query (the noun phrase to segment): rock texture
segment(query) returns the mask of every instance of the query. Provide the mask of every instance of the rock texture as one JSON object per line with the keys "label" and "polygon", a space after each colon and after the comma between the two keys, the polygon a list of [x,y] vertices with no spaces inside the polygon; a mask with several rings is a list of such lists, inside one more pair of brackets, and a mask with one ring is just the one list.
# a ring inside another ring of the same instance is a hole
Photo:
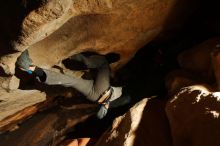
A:
{"label": "rock texture", "polygon": [[19,86],[19,84],[20,80],[15,76],[11,76],[9,77],[0,77],[1,88],[9,91],[16,90]]}
{"label": "rock texture", "polygon": [[[22,77],[21,80],[22,80],[22,84],[27,84],[28,82],[29,87],[22,89],[16,89],[20,86],[19,83],[19,79],[15,76],[8,76],[0,77],[0,82],[2,82],[1,86],[0,87],[0,111],[1,109],[0,116],[0,132],[11,130],[15,126],[20,122],[27,118],[27,117],[31,116],[43,108],[48,107],[48,108],[52,105],[56,105],[56,101],[54,104],[53,102],[55,98],[53,97],[57,97],[60,96],[68,98],[72,97],[76,93],[74,89],[69,88],[65,88],[60,86],[49,86],[32,81],[30,81],[31,76],[27,75],[26,77]],[[79,77],[83,75],[83,72],[79,71],[74,71],[66,69],[62,71],[69,75]],[[59,70],[54,68],[51,70],[58,72],[59,72]]]}
{"label": "rock texture", "polygon": [[[24,19],[22,33],[25,34],[18,45],[14,48],[23,48],[21,50],[30,46],[30,50],[34,62],[38,65],[46,66],[51,66],[68,57],[78,52],[87,51],[95,51],[104,54],[111,52],[117,53],[121,55],[121,58],[117,65],[125,64],[134,54],[141,47],[151,40],[161,31],[164,22],[173,4],[173,1],[162,1],[164,2],[156,1],[116,1],[106,0],[74,1],[68,0],[68,6],[62,6],[66,3],[59,3],[55,1],[49,1],[59,8],[53,7],[52,11],[46,7],[39,10],[41,13],[47,12],[53,16],[44,18],[50,22],[39,24],[37,23],[42,21],[37,18],[29,15]],[[54,14],[50,12],[61,8],[58,7],[65,7],[65,9],[58,14]],[[31,31],[32,25],[36,26],[36,30]],[[44,17],[40,14],[32,14],[38,16]],[[43,40],[35,44],[36,40]],[[25,24],[31,22],[30,26]],[[155,10],[160,8],[160,12]],[[49,36],[48,36],[51,32],[55,32]],[[30,14],[38,12],[39,11],[35,11]],[[66,23],[62,25],[65,21]],[[57,29],[57,31],[53,31]]]}
{"label": "rock texture", "polygon": [[143,146],[148,145],[153,145],[151,146],[157,145],[170,146],[171,142],[168,123],[165,114],[164,110],[165,102],[155,99],[151,99],[148,101],[149,99],[145,98],[132,107],[126,114],[115,119],[112,126],[100,139],[97,143],[96,146],[132,146],[139,145]]}
{"label": "rock texture", "polygon": [[[2,22],[0,25],[0,79],[1,89],[4,90],[2,97],[6,101],[10,101],[17,97],[13,93],[19,93],[19,97],[28,91],[16,90],[19,86],[19,81],[15,76],[18,72],[15,67],[15,63],[18,56],[26,49],[28,49],[34,64],[44,68],[50,68],[55,65],[62,66],[61,62],[74,54],[86,51],[93,51],[102,54],[106,54],[112,52],[120,54],[120,60],[111,66],[115,69],[127,63],[134,55],[136,51],[156,37],[167,25],[171,28],[167,21],[172,17],[176,18],[177,14],[182,10],[177,6],[184,7],[184,2],[179,3],[175,0],[113,0],[31,0],[22,0],[23,5],[18,1],[9,0],[0,6],[1,18]],[[53,126],[57,119],[61,118],[59,114],[49,113],[44,116],[52,121],[37,119],[38,123],[33,122],[33,128],[37,131],[35,135],[29,128],[19,130],[25,133],[21,140],[21,146],[28,143],[41,144],[47,144],[55,138],[50,134],[53,133],[56,137],[57,131]],[[44,92],[38,96],[39,91],[36,91],[36,94],[27,94],[33,102],[27,102],[18,97],[15,101],[24,102],[23,108],[19,103],[19,108],[9,114],[17,114],[28,109],[33,112],[38,111],[32,105],[43,101],[41,97],[45,95]],[[73,123],[59,131],[59,137],[75,124],[74,117],[72,118]],[[14,133],[14,137],[8,139],[13,146],[17,135],[19,135],[19,131]],[[125,142],[131,144],[134,139],[133,133],[129,133],[128,137],[130,142]],[[145,102],[139,105],[142,111],[145,106]],[[91,114],[89,113],[82,116],[84,120]],[[45,87],[45,93],[49,96],[49,89]],[[139,125],[132,125],[133,131]],[[56,110],[61,113],[69,113],[66,111]],[[34,135],[30,139],[26,138],[32,134]],[[7,115],[1,120],[8,119]],[[141,120],[141,116],[134,120]],[[59,90],[54,90],[54,92],[62,92]],[[45,141],[44,136],[49,138]],[[16,97],[9,99],[12,95]],[[43,124],[47,122],[47,127]],[[11,107],[15,106],[11,103]],[[183,11],[182,14],[187,12]]]}
{"label": "rock texture", "polygon": [[[15,63],[18,57],[25,48],[29,50],[30,56],[33,60],[33,63],[41,67],[50,68],[55,65],[63,66],[60,63],[65,59],[74,54],[85,51],[92,51],[104,54],[111,52],[120,54],[120,60],[112,66],[116,69],[116,68],[126,63],[132,58],[136,51],[146,44],[158,35],[163,28],[176,1],[174,0],[166,0],[162,1],[158,0],[139,0],[135,1],[129,0],[86,0],[37,0],[31,1],[27,0],[17,1],[10,0],[0,7],[2,15],[0,15],[0,18],[5,21],[0,24],[0,31],[2,32],[0,36],[0,80],[1,88],[7,91],[14,90],[19,87],[19,80],[13,75],[17,73],[15,66]],[[8,10],[9,6],[13,11]]]}
{"label": "rock texture", "polygon": [[57,145],[64,140],[66,134],[72,130],[75,125],[81,122],[82,122],[92,115],[96,113],[97,109],[97,105],[85,104],[81,105],[80,103],[76,104],[76,101],[70,100],[70,99],[65,102],[54,107],[53,109],[41,112],[37,114],[33,117],[26,121],[22,123],[18,129],[14,131],[2,134],[0,134],[0,145],[5,146],[15,146],[13,145],[20,146],[26,146],[31,145],[38,146]]}
{"label": "rock texture", "polygon": [[[219,111],[220,113],[219,103],[220,95],[218,91],[219,87],[219,50],[220,38],[212,38],[190,49],[185,51],[179,55],[178,60],[181,67],[181,70],[171,72],[166,79],[166,86],[168,90],[171,97],[166,106],[166,111],[169,121],[171,129],[173,141],[173,146],[212,146],[219,145],[220,143],[218,136],[220,128],[219,124]],[[218,90],[216,85],[216,81],[218,85]]]}
{"label": "rock texture", "polygon": [[[48,68],[68,57],[76,53],[89,50],[105,54],[111,52],[119,53],[121,57],[120,61],[115,65],[118,66],[125,64],[135,53],[139,49],[158,35],[163,28],[165,21],[168,17],[173,5],[175,4],[175,0],[168,1],[150,0],[151,1],[143,0],[132,1],[130,0],[118,0],[114,1],[110,0],[90,0],[86,1],[78,0],[75,1],[71,0],[50,0],[44,1],[42,0],[40,5],[28,12],[22,20],[21,27],[18,34],[12,42],[12,45],[14,50],[22,51],[29,48],[31,56],[33,59],[35,64]],[[3,61],[1,67],[2,66],[7,74],[9,73],[13,74],[14,67]],[[29,4],[34,2],[26,1],[27,9],[28,9]],[[14,64],[15,60],[10,63]]]}
{"label": "rock texture", "polygon": [[210,92],[209,89],[201,85],[196,86],[191,86],[183,88],[174,96],[170,100],[167,104],[166,108],[166,112],[169,120],[172,133],[173,143],[174,146],[213,146],[220,145],[219,134],[220,128],[219,124],[220,120],[219,114],[220,114],[220,92]]}
{"label": "rock texture", "polygon": [[220,46],[220,38],[212,38],[196,46],[181,53],[178,57],[178,61],[181,68],[187,71],[196,76],[200,77],[204,79],[204,81],[207,81],[213,78],[213,70],[211,54],[214,50],[219,48]]}
{"label": "rock texture", "polygon": [[[21,90],[16,90],[9,93],[1,89],[0,94],[0,130],[1,132],[8,129],[9,128],[6,128],[8,125],[13,124],[24,118],[25,118],[31,115],[37,111],[37,107],[32,107],[34,105],[38,103],[42,102],[46,100],[46,94],[36,90],[29,90],[25,91]],[[15,114],[23,110],[24,110],[24,111],[18,114]],[[24,109],[28,107],[31,107],[31,108],[25,110]],[[11,116],[14,115],[16,116]]]}
{"label": "rock texture", "polygon": [[166,86],[170,95],[177,93],[181,88],[193,85],[200,84],[209,84],[210,88],[214,88],[212,89],[216,90],[216,80],[218,84],[219,87],[219,68],[218,70],[219,62],[219,50],[220,38],[212,38],[208,40],[207,40],[202,43],[182,52],[178,55],[178,62],[181,68],[181,69],[173,71],[168,74],[166,78]]}

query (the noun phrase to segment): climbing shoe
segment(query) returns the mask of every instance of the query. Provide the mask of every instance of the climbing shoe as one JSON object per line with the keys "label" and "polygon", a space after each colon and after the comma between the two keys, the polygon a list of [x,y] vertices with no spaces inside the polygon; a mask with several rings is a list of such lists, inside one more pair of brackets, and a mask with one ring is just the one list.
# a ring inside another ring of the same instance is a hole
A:
{"label": "climbing shoe", "polygon": [[23,52],[22,53],[18,58],[16,64],[19,68],[23,70],[28,71],[30,66],[31,66],[32,62],[32,61],[29,56],[28,50],[26,50]]}

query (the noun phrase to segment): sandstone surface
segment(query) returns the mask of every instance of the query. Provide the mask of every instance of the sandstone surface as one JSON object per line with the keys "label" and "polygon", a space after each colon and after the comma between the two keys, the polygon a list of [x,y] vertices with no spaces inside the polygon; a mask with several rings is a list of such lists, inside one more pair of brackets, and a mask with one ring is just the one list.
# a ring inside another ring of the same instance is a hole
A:
{"label": "sandstone surface", "polygon": [[219,104],[220,104],[219,99],[220,99],[219,92],[211,92],[206,86],[200,85],[196,85],[183,88],[175,95],[171,98],[166,107],[166,111],[170,124],[174,146],[186,146],[184,145],[191,146],[215,146],[220,144],[219,135],[220,128],[219,123],[220,120],[219,115],[220,111]]}
{"label": "sandstone surface", "polygon": [[[28,48],[35,64],[45,68],[49,68],[74,54],[85,51],[94,51],[102,54],[106,54],[112,52],[120,54],[121,59],[114,65],[118,67],[128,62],[132,58],[136,51],[142,47],[158,35],[163,28],[175,3],[175,0],[168,1],[150,0],[139,0],[135,1],[129,0],[118,0],[114,1],[110,0],[90,0],[86,1],[80,0],[51,0],[43,1],[39,1],[38,7],[30,8],[28,6],[35,2],[25,1],[25,5],[27,10],[26,15],[22,19],[20,29],[19,31],[11,42],[12,50],[23,51]],[[9,57],[6,52],[1,58],[5,58],[0,64],[6,74],[14,74],[14,64],[18,55],[14,55],[10,63],[6,61]],[[6,45],[4,49],[8,49]],[[10,51],[4,51],[10,53]]]}
{"label": "sandstone surface", "polygon": [[99,140],[96,144],[96,146],[104,146],[102,145],[109,146],[134,146],[139,145],[143,146],[147,145],[152,146],[158,145],[169,146],[171,145],[171,140],[168,122],[166,118],[165,112],[164,110],[165,106],[165,102],[157,99],[151,99],[145,98],[136,104],[125,114],[121,116],[116,118],[113,123],[111,128],[105,132],[105,133]]}

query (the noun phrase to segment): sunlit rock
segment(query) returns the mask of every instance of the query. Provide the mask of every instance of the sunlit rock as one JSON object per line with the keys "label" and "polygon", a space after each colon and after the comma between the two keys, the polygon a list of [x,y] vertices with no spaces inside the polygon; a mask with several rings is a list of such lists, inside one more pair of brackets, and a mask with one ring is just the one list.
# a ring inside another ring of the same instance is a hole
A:
{"label": "sunlit rock", "polygon": [[[9,93],[4,91],[5,90],[0,90],[0,131],[5,128],[5,126],[18,120],[22,119],[24,113],[18,114],[15,116],[11,118],[9,117],[11,116],[17,113],[18,113],[26,108],[37,104],[42,102],[46,100],[46,94],[36,90],[25,90],[27,91],[21,90],[14,90]],[[30,114],[28,113],[29,111],[32,115],[33,110],[37,111],[37,108],[35,107],[28,111],[26,111],[26,116]]]}
{"label": "sunlit rock", "polygon": [[97,143],[96,146],[114,146],[112,145],[119,146],[133,146],[140,145],[146,146],[144,145],[154,146],[158,145],[169,146],[171,145],[171,141],[169,128],[168,121],[167,121],[164,109],[165,105],[165,102],[160,100],[154,99],[149,99],[145,98],[132,107],[126,114],[115,119],[111,128],[107,131],[105,133],[100,139]]}
{"label": "sunlit rock", "polygon": [[220,145],[219,135],[220,129],[220,124],[219,126],[220,118],[219,116],[220,112],[220,92],[211,92],[206,86],[200,85],[194,85],[196,86],[191,86],[183,88],[167,102],[166,111],[170,124],[174,146],[213,146]]}
{"label": "sunlit rock", "polygon": [[8,91],[15,90],[19,87],[19,81],[20,81],[17,77],[13,76],[9,77],[0,77],[0,84],[1,82],[0,87]]}
{"label": "sunlit rock", "polygon": [[76,53],[84,51],[93,51],[105,54],[112,52],[120,54],[121,58],[117,65],[125,64],[135,53],[139,49],[154,38],[160,32],[167,17],[174,3],[174,0],[170,1],[144,1],[140,0],[136,1],[119,0],[121,1],[101,0],[78,1],[66,0],[61,2],[58,0],[51,0],[38,9],[31,12],[24,20],[22,26],[22,35],[17,42],[15,40],[15,48],[22,51],[27,48],[30,48],[31,55],[35,64],[47,67],[49,67],[70,56]]}
{"label": "sunlit rock", "polygon": [[103,146],[101,145],[110,146],[114,145],[127,146],[133,146],[133,145],[135,141],[136,135],[135,133],[140,123],[144,109],[147,103],[148,99],[144,99],[138,103],[133,107],[124,115],[119,117],[114,120],[111,130],[106,133],[96,145],[97,146]]}

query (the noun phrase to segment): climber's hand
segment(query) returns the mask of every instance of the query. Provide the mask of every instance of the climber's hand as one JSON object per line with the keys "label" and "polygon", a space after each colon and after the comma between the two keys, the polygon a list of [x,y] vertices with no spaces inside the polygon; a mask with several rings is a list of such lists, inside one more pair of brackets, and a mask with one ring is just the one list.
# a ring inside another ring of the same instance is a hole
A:
{"label": "climber's hand", "polygon": [[16,63],[20,69],[24,70],[25,71],[29,71],[32,64],[32,61],[29,56],[28,50],[26,50],[23,52],[22,53],[18,58]]}

